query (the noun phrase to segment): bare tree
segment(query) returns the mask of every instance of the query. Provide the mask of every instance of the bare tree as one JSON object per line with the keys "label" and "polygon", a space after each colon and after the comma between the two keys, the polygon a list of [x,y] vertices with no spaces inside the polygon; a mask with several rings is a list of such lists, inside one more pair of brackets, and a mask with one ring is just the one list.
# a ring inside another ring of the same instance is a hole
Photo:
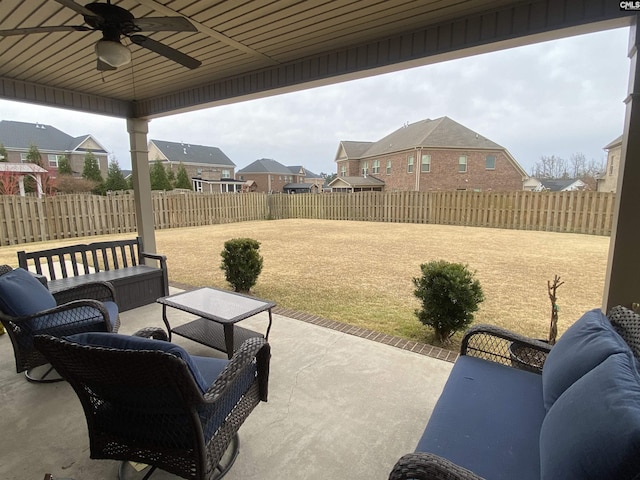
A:
{"label": "bare tree", "polygon": [[538,178],[547,179],[568,178],[568,164],[566,160],[560,157],[553,155],[549,156],[542,156],[538,162],[534,166],[532,170],[532,176]]}

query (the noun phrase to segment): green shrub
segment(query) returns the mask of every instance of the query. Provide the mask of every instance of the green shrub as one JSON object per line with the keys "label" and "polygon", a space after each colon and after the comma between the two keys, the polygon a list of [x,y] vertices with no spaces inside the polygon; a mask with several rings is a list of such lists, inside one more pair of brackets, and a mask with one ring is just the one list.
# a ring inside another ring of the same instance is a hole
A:
{"label": "green shrub", "polygon": [[263,259],[258,251],[260,244],[258,241],[248,238],[236,238],[225,242],[223,251],[221,252],[222,260],[221,269],[224,270],[226,279],[232,286],[236,292],[249,293],[250,289],[256,284],[258,277],[261,272],[263,264]]}
{"label": "green shrub", "polygon": [[434,329],[436,340],[442,343],[447,343],[453,334],[468,327],[473,322],[473,313],[477,311],[479,305],[485,298],[479,282],[465,265],[440,260],[427,263],[421,265],[422,277],[412,279],[415,286],[414,295],[421,301],[422,309],[415,311],[416,316],[424,324]]}

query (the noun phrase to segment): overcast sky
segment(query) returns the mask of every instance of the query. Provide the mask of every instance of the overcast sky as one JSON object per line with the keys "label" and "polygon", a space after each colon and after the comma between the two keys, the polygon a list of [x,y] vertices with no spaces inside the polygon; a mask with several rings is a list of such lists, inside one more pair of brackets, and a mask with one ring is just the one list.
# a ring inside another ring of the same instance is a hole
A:
{"label": "overcast sky", "polygon": [[[322,87],[152,120],[149,126],[149,138],[219,147],[241,169],[259,158],[272,158],[285,165],[300,165],[317,174],[336,172],[335,156],[340,140],[375,141],[401,127],[404,123],[447,116],[508,149],[528,173],[542,155],[554,155],[568,159],[573,153],[583,153],[587,159],[605,160],[603,147],[622,134],[629,73],[629,60],[627,56],[628,27],[528,46]],[[125,120],[0,100],[0,119],[49,124],[73,136],[92,134],[118,161],[122,169],[130,169],[129,144]]]}

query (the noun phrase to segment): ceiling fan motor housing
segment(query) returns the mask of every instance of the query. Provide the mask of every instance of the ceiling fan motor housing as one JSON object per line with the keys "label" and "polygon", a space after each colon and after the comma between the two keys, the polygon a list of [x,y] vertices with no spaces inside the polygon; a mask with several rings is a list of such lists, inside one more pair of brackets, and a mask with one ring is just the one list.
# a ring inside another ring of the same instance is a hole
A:
{"label": "ceiling fan motor housing", "polygon": [[93,28],[102,31],[104,40],[119,41],[122,35],[127,35],[141,30],[135,24],[135,17],[128,11],[120,7],[106,3],[93,2],[84,7],[97,15],[95,16],[84,15],[85,22]]}

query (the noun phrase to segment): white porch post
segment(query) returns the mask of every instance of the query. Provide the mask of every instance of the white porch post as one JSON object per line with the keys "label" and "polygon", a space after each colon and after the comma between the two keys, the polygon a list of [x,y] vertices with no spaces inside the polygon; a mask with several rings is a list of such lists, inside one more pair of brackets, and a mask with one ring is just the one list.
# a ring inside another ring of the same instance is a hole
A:
{"label": "white porch post", "polygon": [[147,133],[148,135],[148,120],[139,118],[131,118],[127,120],[127,129],[130,139],[130,146],[133,176],[134,195],[135,203],[138,235],[142,238],[145,252],[156,253],[153,211],[152,207],[150,178],[149,173],[148,150]]}
{"label": "white porch post", "polygon": [[629,53],[630,65],[629,94],[626,100],[626,111],[616,198],[605,285],[603,307],[605,313],[614,306],[619,305],[630,307],[633,302],[640,302],[640,284],[637,279],[640,272],[640,245],[637,240],[640,236],[640,224],[637,210],[640,206],[640,189],[637,184],[640,180],[640,62],[638,62],[638,49],[640,45],[640,36],[638,30],[638,17],[637,15],[630,29]]}

